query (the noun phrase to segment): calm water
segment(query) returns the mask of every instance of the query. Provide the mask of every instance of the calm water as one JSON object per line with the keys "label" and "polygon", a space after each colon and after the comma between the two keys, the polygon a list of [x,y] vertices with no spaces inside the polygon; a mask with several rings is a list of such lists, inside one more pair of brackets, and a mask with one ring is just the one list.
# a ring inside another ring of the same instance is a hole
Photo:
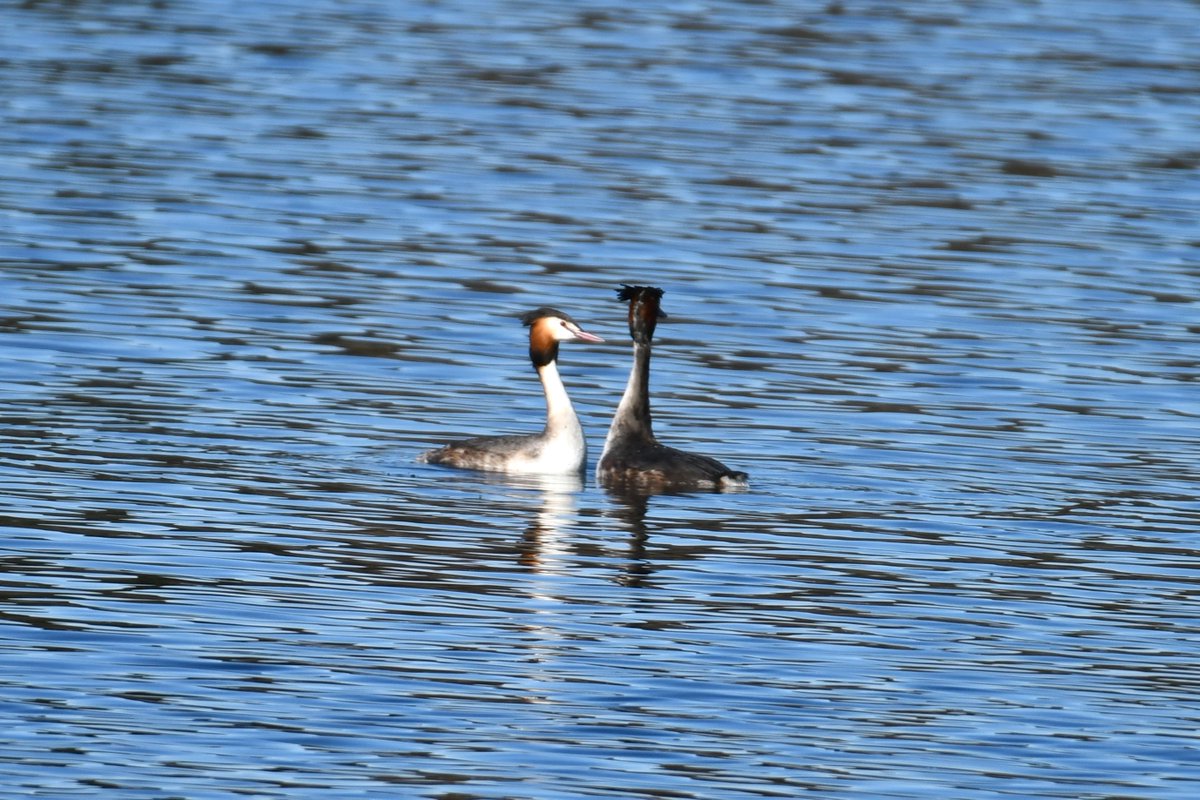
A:
{"label": "calm water", "polygon": [[[652,4],[354,0],[212,3],[6,2],[0,26],[0,557],[3,563],[0,786],[5,797],[92,798],[874,798],[1192,798],[1200,788],[1199,348],[1200,250],[1200,6],[1193,2],[734,2]],[[419,451],[456,436],[537,430],[544,409],[515,314],[543,303],[562,307],[611,343],[564,347],[562,367],[597,457],[631,358],[614,287],[627,280],[666,288],[653,385],[661,438],[752,473],[749,494],[612,497],[590,482],[507,480],[414,464]]]}

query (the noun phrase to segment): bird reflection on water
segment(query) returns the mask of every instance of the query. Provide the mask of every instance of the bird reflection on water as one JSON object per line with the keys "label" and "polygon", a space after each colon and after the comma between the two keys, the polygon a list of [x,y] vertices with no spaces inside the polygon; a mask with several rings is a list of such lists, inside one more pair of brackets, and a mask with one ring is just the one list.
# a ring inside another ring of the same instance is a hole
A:
{"label": "bird reflection on water", "polygon": [[[490,475],[485,479],[492,483],[502,481],[510,485],[536,489],[540,495],[540,504],[535,508],[518,545],[518,562],[532,572],[547,575],[562,575],[568,573],[584,556],[579,552],[589,550],[594,546],[581,542],[570,544],[571,533],[579,528],[578,499],[584,487],[581,477],[573,475],[501,476]],[[640,586],[654,571],[646,556],[648,537],[646,519],[650,495],[643,492],[609,491],[612,507],[601,512],[603,517],[616,520],[627,531],[620,541],[625,541],[624,563],[612,578],[615,583],[628,586]]]}

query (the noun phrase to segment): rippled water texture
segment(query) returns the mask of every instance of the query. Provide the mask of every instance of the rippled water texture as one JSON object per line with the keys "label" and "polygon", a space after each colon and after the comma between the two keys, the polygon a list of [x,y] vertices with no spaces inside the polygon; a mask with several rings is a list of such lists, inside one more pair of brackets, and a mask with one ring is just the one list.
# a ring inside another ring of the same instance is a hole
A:
{"label": "rippled water texture", "polygon": [[[30,2],[5,4],[0,25],[0,556],[3,568],[0,787],[5,798],[657,798],[1189,798],[1200,789],[1197,444],[1200,5],[1182,0],[619,4],[526,2]],[[751,473],[749,493],[616,496],[583,482],[510,480],[416,464],[420,451],[457,436],[536,431],[545,412],[515,314],[543,304],[564,308],[609,344],[564,346],[561,366],[597,457],[631,359],[614,288],[627,281],[666,289],[652,384],[659,437]]]}

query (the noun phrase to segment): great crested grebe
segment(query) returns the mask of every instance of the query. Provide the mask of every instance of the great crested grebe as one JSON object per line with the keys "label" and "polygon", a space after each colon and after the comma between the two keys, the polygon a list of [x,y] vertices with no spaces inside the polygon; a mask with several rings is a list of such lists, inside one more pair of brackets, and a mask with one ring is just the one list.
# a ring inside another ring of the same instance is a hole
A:
{"label": "great crested grebe", "polygon": [[747,473],[732,470],[711,457],[686,452],[660,444],[653,434],[649,396],[649,373],[652,338],[658,319],[667,316],[660,307],[663,290],[655,287],[626,285],[618,291],[618,300],[629,302],[629,330],[634,343],[634,362],[626,388],[611,425],[597,471],[598,480],[606,486],[653,490],[724,489],[745,488],[748,484]]}
{"label": "great crested grebe", "polygon": [[529,355],[541,381],[547,404],[547,422],[541,434],[485,436],[449,444],[423,454],[418,460],[460,468],[516,473],[569,473],[582,471],[586,458],[586,445],[581,425],[558,372],[556,360],[560,341],[603,342],[603,338],[584,331],[568,314],[552,308],[543,307],[524,313],[520,319],[529,329]]}

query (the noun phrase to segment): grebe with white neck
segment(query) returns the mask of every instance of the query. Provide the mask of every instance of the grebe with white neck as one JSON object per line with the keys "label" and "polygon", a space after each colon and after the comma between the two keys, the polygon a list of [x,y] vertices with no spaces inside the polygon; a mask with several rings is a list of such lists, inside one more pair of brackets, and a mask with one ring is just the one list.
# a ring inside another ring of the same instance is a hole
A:
{"label": "grebe with white neck", "polygon": [[608,433],[597,471],[599,483],[609,487],[652,491],[721,490],[745,488],[748,484],[747,473],[732,470],[713,458],[672,448],[659,443],[653,434],[649,394],[649,372],[652,340],[657,321],[666,316],[660,306],[663,290],[657,287],[624,285],[618,292],[618,299],[629,303],[629,331],[634,344],[634,361],[627,385]]}
{"label": "grebe with white neck", "polygon": [[564,474],[583,471],[586,460],[586,445],[581,425],[557,369],[558,343],[567,341],[602,342],[602,338],[585,331],[567,314],[552,308],[543,307],[521,315],[521,322],[529,328],[529,355],[541,382],[547,403],[547,422],[541,434],[484,436],[449,444],[423,454],[419,460],[429,463],[461,468],[514,473]]}

